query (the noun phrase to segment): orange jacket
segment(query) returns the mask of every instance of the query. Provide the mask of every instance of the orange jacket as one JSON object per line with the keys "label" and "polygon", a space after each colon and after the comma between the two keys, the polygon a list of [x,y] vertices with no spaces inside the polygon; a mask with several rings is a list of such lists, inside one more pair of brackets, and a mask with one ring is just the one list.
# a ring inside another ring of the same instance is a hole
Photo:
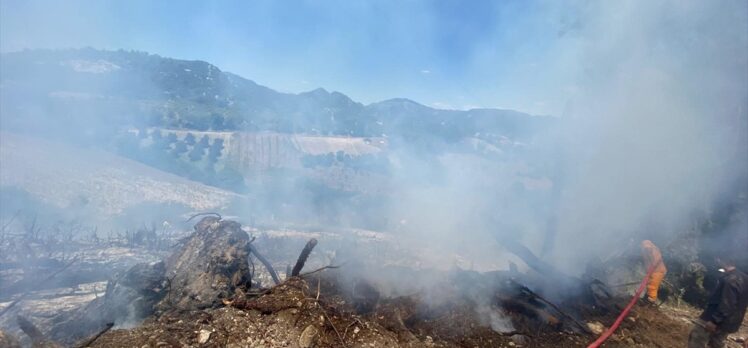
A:
{"label": "orange jacket", "polygon": [[667,271],[666,267],[663,260],[659,249],[649,240],[645,240],[641,242],[642,254],[645,264],[645,266],[648,270],[651,265],[655,265],[654,273],[666,273]]}

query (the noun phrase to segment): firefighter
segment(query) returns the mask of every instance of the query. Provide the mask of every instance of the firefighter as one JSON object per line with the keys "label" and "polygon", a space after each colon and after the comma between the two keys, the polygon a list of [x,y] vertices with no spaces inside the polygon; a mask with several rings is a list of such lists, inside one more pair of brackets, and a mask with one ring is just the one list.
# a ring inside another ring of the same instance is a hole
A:
{"label": "firefighter", "polygon": [[645,269],[649,270],[651,267],[655,267],[648,280],[646,301],[650,304],[655,304],[658,298],[658,291],[661,283],[667,271],[659,249],[649,240],[644,240],[641,244],[642,255],[644,261]]}
{"label": "firefighter", "polygon": [[744,318],[748,304],[748,276],[736,268],[736,261],[729,259],[718,259],[717,263],[722,269],[723,274],[719,280],[716,287],[708,299],[706,307],[698,319],[694,320],[694,325],[690,333],[688,348],[719,348],[724,347],[728,334],[738,331]]}

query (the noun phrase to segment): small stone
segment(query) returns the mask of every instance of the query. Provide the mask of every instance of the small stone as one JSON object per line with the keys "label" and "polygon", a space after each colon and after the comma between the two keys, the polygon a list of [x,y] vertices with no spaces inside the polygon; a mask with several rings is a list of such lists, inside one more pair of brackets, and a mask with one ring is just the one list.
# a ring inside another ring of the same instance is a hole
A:
{"label": "small stone", "polygon": [[516,346],[517,345],[513,342],[509,342],[508,345],[512,347]]}
{"label": "small stone", "polygon": [[604,331],[605,327],[602,323],[595,321],[591,322],[587,322],[587,326],[594,334],[598,335],[602,333]]}
{"label": "small stone", "polygon": [[198,338],[198,343],[202,344],[206,343],[209,340],[212,333],[213,332],[203,329],[199,331]]}
{"label": "small stone", "polygon": [[358,333],[359,331],[360,333],[360,329],[356,326],[355,325],[353,332],[354,335]]}
{"label": "small stone", "polygon": [[316,342],[317,337],[319,333],[318,329],[313,325],[308,325],[302,332],[299,338],[299,347],[304,348],[309,348],[314,346]]}
{"label": "small stone", "polygon": [[525,346],[529,344],[529,339],[527,336],[519,334],[515,334],[516,335],[512,335],[510,338],[512,342],[517,344],[518,345]]}
{"label": "small stone", "polygon": [[625,339],[626,344],[630,346],[634,346],[636,344],[634,340],[631,338],[629,337]]}

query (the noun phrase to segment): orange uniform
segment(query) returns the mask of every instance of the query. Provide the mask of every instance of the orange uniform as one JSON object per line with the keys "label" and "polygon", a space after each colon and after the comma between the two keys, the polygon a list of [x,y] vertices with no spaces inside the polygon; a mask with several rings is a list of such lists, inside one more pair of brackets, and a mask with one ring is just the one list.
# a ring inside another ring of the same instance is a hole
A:
{"label": "orange uniform", "polygon": [[643,259],[647,270],[653,266],[655,271],[650,275],[647,286],[647,295],[649,301],[654,302],[657,300],[659,287],[667,271],[659,249],[649,240],[644,240],[641,244]]}

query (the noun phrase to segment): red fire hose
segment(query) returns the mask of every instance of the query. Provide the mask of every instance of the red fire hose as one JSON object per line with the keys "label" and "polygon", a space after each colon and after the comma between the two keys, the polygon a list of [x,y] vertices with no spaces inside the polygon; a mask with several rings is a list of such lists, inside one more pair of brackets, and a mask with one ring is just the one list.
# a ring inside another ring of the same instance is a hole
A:
{"label": "red fire hose", "polygon": [[590,344],[587,348],[596,348],[598,347],[609,338],[620,325],[623,320],[628,314],[635,304],[640,297],[646,286],[649,278],[653,272],[658,263],[649,267],[647,273],[640,283],[639,287],[634,295],[631,300],[618,317],[611,327],[606,330],[597,340]]}

